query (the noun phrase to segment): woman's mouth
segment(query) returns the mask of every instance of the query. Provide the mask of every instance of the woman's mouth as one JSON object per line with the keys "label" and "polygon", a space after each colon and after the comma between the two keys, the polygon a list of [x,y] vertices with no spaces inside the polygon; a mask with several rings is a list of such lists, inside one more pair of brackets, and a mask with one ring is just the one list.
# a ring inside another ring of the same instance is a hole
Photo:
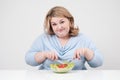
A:
{"label": "woman's mouth", "polygon": [[57,31],[60,32],[64,31],[64,29],[60,29],[60,30]]}

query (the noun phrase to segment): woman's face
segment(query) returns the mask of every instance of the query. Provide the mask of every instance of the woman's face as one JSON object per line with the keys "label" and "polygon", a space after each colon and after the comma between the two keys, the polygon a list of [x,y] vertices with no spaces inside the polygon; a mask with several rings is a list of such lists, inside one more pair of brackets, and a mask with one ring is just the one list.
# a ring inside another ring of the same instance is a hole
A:
{"label": "woman's face", "polygon": [[67,18],[61,17],[52,17],[51,21],[51,25],[53,30],[56,35],[60,38],[68,37],[69,36],[70,24],[69,20]]}

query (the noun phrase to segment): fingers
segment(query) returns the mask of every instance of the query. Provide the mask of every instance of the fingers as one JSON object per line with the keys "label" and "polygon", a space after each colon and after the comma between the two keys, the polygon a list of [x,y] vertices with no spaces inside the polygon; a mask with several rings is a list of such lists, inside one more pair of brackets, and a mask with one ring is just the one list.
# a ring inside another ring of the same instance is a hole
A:
{"label": "fingers", "polygon": [[57,60],[58,58],[57,54],[53,51],[49,52],[47,52],[46,55],[47,58],[51,60]]}
{"label": "fingers", "polygon": [[80,54],[81,53],[77,52],[76,57],[78,59],[80,59]]}
{"label": "fingers", "polygon": [[51,55],[51,60],[57,60],[58,58],[57,54],[54,52],[52,52]]}
{"label": "fingers", "polygon": [[80,59],[80,51],[78,50],[76,50],[74,54],[73,60],[74,59]]}
{"label": "fingers", "polygon": [[55,54],[54,60],[58,60],[58,57],[56,53]]}
{"label": "fingers", "polygon": [[80,56],[84,56],[85,49],[83,48],[79,48],[81,49],[78,49],[75,51],[73,59],[80,59]]}

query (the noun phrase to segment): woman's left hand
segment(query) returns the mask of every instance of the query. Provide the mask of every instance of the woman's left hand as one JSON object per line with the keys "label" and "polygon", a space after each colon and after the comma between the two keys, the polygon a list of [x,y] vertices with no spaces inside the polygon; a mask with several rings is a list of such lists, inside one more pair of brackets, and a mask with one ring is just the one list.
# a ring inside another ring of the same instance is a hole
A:
{"label": "woman's left hand", "polygon": [[91,50],[87,48],[78,48],[80,49],[76,49],[74,55],[73,59],[80,59],[80,56],[84,56],[88,61],[92,59],[94,54],[95,53]]}

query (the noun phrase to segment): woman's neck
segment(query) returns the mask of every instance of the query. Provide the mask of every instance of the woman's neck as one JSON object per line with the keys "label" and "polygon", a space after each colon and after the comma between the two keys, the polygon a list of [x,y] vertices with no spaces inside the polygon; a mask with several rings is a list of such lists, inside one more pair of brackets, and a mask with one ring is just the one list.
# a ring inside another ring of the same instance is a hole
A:
{"label": "woman's neck", "polygon": [[64,47],[67,43],[69,41],[70,37],[68,36],[69,37],[65,37],[59,38],[61,37],[58,38],[60,42],[62,47]]}

